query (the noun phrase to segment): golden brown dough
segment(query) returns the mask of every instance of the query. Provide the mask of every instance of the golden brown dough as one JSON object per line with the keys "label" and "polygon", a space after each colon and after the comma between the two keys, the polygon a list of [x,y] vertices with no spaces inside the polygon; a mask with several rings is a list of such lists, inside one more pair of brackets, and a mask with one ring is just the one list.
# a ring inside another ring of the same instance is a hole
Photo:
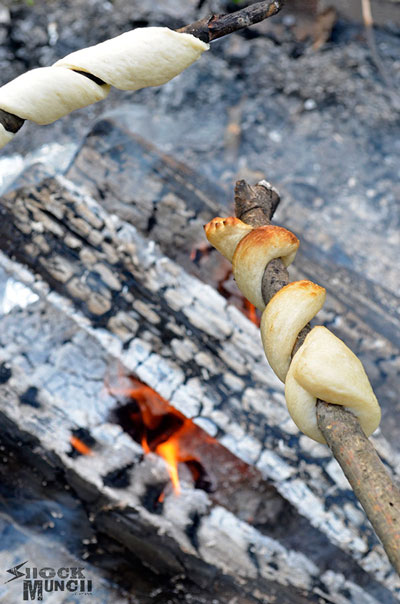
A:
{"label": "golden brown dough", "polygon": [[297,237],[292,233],[282,227],[269,225],[252,230],[248,235],[241,240],[236,248],[232,261],[234,277],[240,290],[249,301],[260,310],[264,310],[265,304],[261,292],[262,279],[265,268],[270,261],[275,258],[281,258],[286,267],[294,260],[299,244]]}
{"label": "golden brown dough", "polygon": [[291,361],[291,356],[298,334],[323,306],[325,299],[325,289],[310,281],[304,280],[290,283],[275,294],[266,307],[261,293],[262,279],[266,267],[273,258],[281,258],[287,267],[294,259],[299,243],[296,237],[284,228],[270,225],[253,229],[235,217],[213,219],[205,228],[208,239],[223,255],[232,261],[234,275],[239,288],[247,299],[263,312],[260,328],[264,349],[271,366],[279,378],[285,382],[285,395],[290,415],[300,430],[314,440],[325,444],[325,440],[317,425],[316,404],[318,398],[330,403],[344,406],[357,416],[366,435],[370,435],[379,426],[381,411],[362,364],[347,346],[323,326],[313,328]]}
{"label": "golden brown dough", "polygon": [[205,230],[207,238],[212,245],[226,258],[231,262],[232,262],[235,250],[240,240],[253,230],[251,226],[234,217],[220,218],[222,217],[216,217],[205,226]]}

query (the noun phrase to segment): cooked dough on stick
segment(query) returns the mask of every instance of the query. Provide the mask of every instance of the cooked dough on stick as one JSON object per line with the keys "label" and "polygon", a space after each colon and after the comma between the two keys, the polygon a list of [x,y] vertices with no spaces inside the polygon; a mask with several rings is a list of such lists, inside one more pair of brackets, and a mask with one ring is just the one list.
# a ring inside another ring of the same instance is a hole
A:
{"label": "cooked dough on stick", "polygon": [[268,263],[275,258],[281,258],[286,267],[294,260],[299,243],[294,234],[281,227],[271,225],[254,228],[233,217],[223,218],[217,217],[205,226],[206,235],[211,244],[232,262],[234,276],[238,286],[247,299],[263,312],[260,327],[265,354],[273,370],[285,384],[285,396],[289,412],[297,427],[305,434],[314,440],[322,443],[326,442],[317,425],[316,410],[317,398],[329,403],[344,406],[358,417],[362,428],[368,437],[379,425],[381,415],[380,408],[362,364],[350,349],[324,326],[314,327],[306,337],[303,344],[292,358],[293,350],[299,333],[323,306],[325,299],[325,289],[310,281],[303,280],[290,283],[277,292],[266,306],[262,297],[261,288],[263,274]]}

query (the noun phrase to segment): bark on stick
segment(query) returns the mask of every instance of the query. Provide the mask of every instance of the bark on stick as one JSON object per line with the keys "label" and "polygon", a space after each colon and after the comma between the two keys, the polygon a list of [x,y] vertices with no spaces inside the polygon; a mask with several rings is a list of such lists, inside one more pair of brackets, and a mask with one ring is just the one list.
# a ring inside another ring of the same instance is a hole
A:
{"label": "bark on stick", "polygon": [[264,1],[256,3],[230,14],[218,15],[213,15],[182,28],[177,31],[191,34],[207,43],[224,36],[262,21],[276,14],[280,11],[284,4],[284,0],[275,0],[273,1]]}

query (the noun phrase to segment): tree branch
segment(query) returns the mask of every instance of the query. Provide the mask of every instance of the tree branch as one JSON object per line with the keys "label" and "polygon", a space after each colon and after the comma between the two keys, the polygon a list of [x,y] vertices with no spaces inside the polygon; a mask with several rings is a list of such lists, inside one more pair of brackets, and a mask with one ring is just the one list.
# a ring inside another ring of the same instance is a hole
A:
{"label": "tree branch", "polygon": [[[325,438],[332,452],[342,469],[361,504],[377,535],[380,539],[391,563],[400,575],[400,492],[391,479],[373,446],[364,433],[356,417],[342,406],[330,404],[317,400],[317,416],[318,426]],[[244,180],[236,182],[235,195],[236,216],[254,227],[268,225],[279,202],[279,193],[265,181],[251,187]],[[277,259],[270,262],[265,269],[262,284],[262,295],[266,304],[277,291],[289,283],[288,273],[281,260]],[[309,324],[299,333],[292,355],[298,350],[311,328]]]}
{"label": "tree branch", "polygon": [[387,88],[387,94],[392,103],[393,107],[396,111],[400,111],[400,98],[390,78],[383,62],[379,54],[374,33],[374,23],[371,8],[370,0],[361,0],[362,14],[365,28],[367,44],[368,44],[373,62],[383,82]]}
{"label": "tree branch", "polygon": [[191,34],[207,43],[224,36],[262,21],[278,13],[284,5],[284,0],[275,0],[273,1],[264,1],[256,3],[230,14],[220,15],[213,15],[181,28],[177,31]]}
{"label": "tree branch", "polygon": [[[179,29],[178,32],[191,34],[196,37],[207,43],[224,36],[257,23],[278,13],[284,5],[284,0],[276,0],[272,1],[263,1],[249,6],[230,14],[222,15],[214,15]],[[0,109],[0,126],[4,127],[6,131],[15,134],[22,126],[25,120],[15,115]],[[95,79],[99,85],[105,83],[89,73],[80,71],[78,72],[90,79]]]}

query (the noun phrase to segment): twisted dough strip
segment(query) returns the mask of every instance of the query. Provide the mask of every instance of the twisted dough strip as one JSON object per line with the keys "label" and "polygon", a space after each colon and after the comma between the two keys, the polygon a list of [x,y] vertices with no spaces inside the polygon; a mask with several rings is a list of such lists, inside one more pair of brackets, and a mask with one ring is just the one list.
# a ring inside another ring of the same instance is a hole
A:
{"label": "twisted dough strip", "polygon": [[[20,76],[0,88],[0,109],[24,119],[28,119],[39,124],[48,124],[73,111],[103,99],[108,95],[111,86],[124,90],[137,90],[144,87],[161,85],[167,82],[193,63],[210,46],[190,34],[178,33],[167,28],[150,27],[136,29],[92,47],[75,52],[56,62],[53,66],[35,69]],[[0,126],[0,148],[9,142],[14,134]],[[87,73],[89,77],[83,75],[77,71]]]}
{"label": "twisted dough strip", "polygon": [[285,396],[290,415],[300,430],[314,440],[322,443],[326,442],[317,425],[316,408],[317,398],[329,403],[343,405],[357,416],[366,435],[370,435],[379,425],[381,415],[379,406],[361,362],[345,344],[323,326],[314,327],[306,337],[303,344],[292,358],[292,353],[298,334],[323,306],[325,299],[325,289],[309,281],[297,281],[289,284],[276,293],[266,307],[261,294],[261,284],[266,265],[274,258],[281,258],[287,267],[293,260],[299,244],[297,238],[284,228],[271,225],[254,229],[237,218],[221,218],[217,217],[205,226],[206,235],[211,244],[232,262],[234,276],[241,291],[255,306],[263,311],[260,328],[265,353],[272,368],[285,385]]}

